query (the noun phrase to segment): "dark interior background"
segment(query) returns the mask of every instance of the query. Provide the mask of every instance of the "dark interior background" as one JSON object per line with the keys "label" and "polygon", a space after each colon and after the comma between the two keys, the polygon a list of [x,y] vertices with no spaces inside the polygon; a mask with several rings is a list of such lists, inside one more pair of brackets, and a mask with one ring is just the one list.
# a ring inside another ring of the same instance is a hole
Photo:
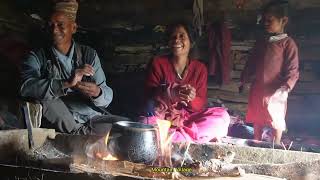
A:
{"label": "dark interior background", "polygon": [[[112,113],[135,117],[143,95],[143,82],[146,66],[153,56],[167,51],[163,32],[158,30],[164,26],[177,20],[183,19],[192,22],[193,15],[192,8],[193,0],[80,0],[77,22],[79,26],[75,39],[94,48],[98,51],[104,69],[107,76],[108,83],[114,90],[114,99],[109,109]],[[301,78],[289,98],[289,104],[287,116],[289,131],[297,131],[316,135],[320,129],[319,117],[320,113],[320,20],[319,10],[320,6],[320,0],[289,0],[290,6],[290,23],[287,30],[296,41],[299,47],[300,53]],[[49,7],[50,0],[0,0],[0,99],[1,109],[7,109],[15,115],[17,111],[16,104],[19,64],[23,59],[23,55],[34,47],[42,44],[45,37],[43,29],[45,22],[38,17],[44,18]],[[259,29],[257,25],[257,14],[261,5],[268,0],[246,0],[242,7],[237,7],[236,0],[204,0],[204,27],[203,35],[197,39],[198,58],[207,63],[209,54],[208,49],[208,41],[206,26],[220,19],[224,16],[229,27],[232,31],[232,49],[230,57],[232,82],[228,85],[218,86],[209,82],[208,99],[213,102],[221,100],[225,106],[244,115],[247,104],[247,93],[239,95],[237,88],[240,74],[248,57],[248,53],[254,42],[255,37]]]}

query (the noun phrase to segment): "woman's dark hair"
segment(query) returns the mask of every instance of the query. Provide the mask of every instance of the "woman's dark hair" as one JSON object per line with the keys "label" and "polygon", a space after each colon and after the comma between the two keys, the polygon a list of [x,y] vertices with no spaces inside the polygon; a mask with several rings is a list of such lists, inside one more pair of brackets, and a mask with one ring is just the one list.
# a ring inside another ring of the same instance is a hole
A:
{"label": "woman's dark hair", "polygon": [[288,16],[289,14],[289,4],[287,0],[273,0],[268,3],[262,8],[262,14],[269,13],[273,15],[278,18],[282,18]]}
{"label": "woman's dark hair", "polygon": [[193,45],[194,43],[194,32],[192,26],[186,22],[182,21],[177,22],[173,23],[168,26],[167,27],[166,33],[167,43],[170,39],[171,35],[175,30],[175,29],[179,27],[183,27],[185,29],[190,40],[190,44]]}
{"label": "woman's dark hair", "polygon": [[168,43],[171,37],[171,35],[175,30],[175,29],[179,27],[183,27],[186,31],[189,38],[191,47],[190,48],[189,54],[189,58],[194,59],[192,58],[197,58],[199,57],[195,41],[196,41],[195,38],[196,38],[195,33],[192,26],[188,23],[184,21],[180,21],[173,23],[167,26],[166,33],[166,39]]}

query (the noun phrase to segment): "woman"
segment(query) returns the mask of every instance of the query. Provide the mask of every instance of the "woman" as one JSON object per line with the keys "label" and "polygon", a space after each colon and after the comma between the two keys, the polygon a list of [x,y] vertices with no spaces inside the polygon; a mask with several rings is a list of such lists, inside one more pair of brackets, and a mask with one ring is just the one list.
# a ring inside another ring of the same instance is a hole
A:
{"label": "woman", "polygon": [[183,141],[204,142],[208,142],[213,139],[227,135],[228,127],[230,121],[230,117],[224,108],[211,108],[205,109],[207,101],[207,70],[204,64],[197,60],[190,57],[190,50],[193,44],[189,29],[187,25],[183,23],[178,23],[168,27],[169,46],[171,50],[171,55],[155,57],[149,69],[145,86],[146,96],[148,107],[148,115],[150,116],[143,119],[143,123],[156,124],[158,119],[162,119],[171,121],[170,133],[174,133],[172,141],[175,142]]}

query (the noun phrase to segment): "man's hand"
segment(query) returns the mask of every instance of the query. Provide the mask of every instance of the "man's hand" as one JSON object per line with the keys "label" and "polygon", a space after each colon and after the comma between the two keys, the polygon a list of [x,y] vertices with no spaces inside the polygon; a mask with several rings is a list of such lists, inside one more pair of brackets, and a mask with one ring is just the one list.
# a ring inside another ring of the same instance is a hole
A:
{"label": "man's hand", "polygon": [[183,85],[178,88],[178,97],[183,101],[189,102],[193,100],[196,96],[196,89],[189,84],[185,84],[187,85]]}
{"label": "man's hand", "polygon": [[83,68],[77,69],[75,70],[74,74],[71,79],[67,82],[64,83],[64,87],[67,88],[73,87],[77,85],[77,83],[81,82],[83,76],[93,76],[95,71],[94,72],[94,68],[91,65],[87,64],[85,64]]}
{"label": "man's hand", "polygon": [[75,87],[81,92],[89,97],[91,97],[95,98],[99,96],[101,92],[101,91],[100,87],[95,84],[96,83],[88,82],[78,82]]}

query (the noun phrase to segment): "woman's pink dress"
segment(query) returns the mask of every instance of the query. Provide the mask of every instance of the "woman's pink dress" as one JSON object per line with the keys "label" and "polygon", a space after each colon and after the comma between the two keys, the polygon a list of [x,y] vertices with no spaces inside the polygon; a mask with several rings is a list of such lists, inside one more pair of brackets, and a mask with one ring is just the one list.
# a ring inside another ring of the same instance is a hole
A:
{"label": "woman's pink dress", "polygon": [[[145,89],[146,95],[146,101],[153,101],[153,115],[148,117],[144,117],[142,121],[149,124],[156,124],[156,119],[169,120],[174,124],[170,129],[170,133],[174,133],[173,138],[173,142],[187,141],[200,142],[198,143],[208,142],[213,139],[225,136],[227,135],[230,118],[226,110],[221,107],[205,108],[207,101],[207,70],[204,64],[197,60],[191,60],[186,69],[182,79],[178,78],[177,74],[170,60],[169,56],[161,56],[155,58],[149,68]],[[172,90],[175,86],[189,84],[196,89],[196,98],[192,101],[187,103],[187,107],[176,101],[174,95],[172,94]]]}

